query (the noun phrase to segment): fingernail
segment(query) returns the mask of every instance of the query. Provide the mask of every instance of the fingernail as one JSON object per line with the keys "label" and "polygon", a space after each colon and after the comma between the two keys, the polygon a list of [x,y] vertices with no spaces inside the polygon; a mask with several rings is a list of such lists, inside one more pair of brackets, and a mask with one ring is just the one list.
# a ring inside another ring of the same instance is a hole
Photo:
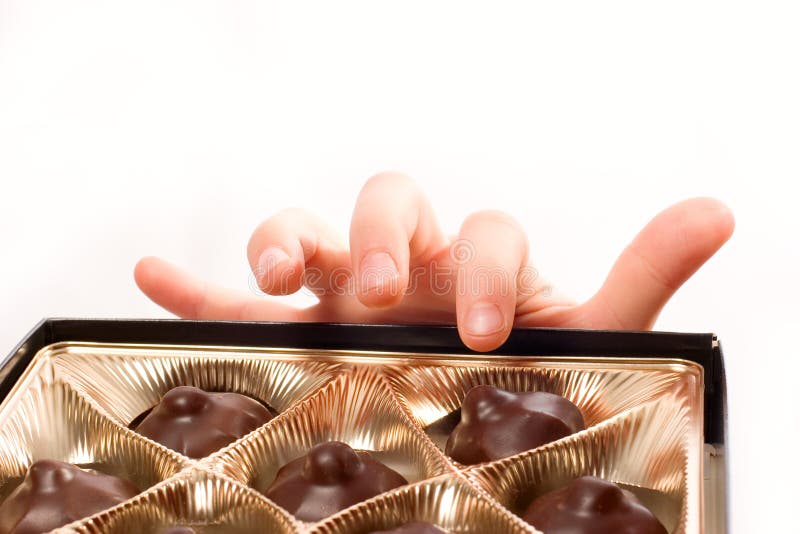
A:
{"label": "fingernail", "polygon": [[270,270],[274,270],[278,265],[291,259],[289,255],[284,250],[279,247],[272,246],[265,249],[259,257],[258,264],[258,271],[257,276],[260,281]]}
{"label": "fingernail", "polygon": [[503,315],[498,307],[492,303],[479,302],[472,306],[466,317],[465,328],[468,333],[475,336],[486,336],[497,333],[503,330],[505,323]]}
{"label": "fingernail", "polygon": [[366,256],[362,261],[360,269],[361,288],[363,292],[377,291],[379,292],[384,291],[392,292],[392,288],[391,284],[396,284],[399,279],[399,273],[396,265],[390,254],[383,252],[375,252]]}

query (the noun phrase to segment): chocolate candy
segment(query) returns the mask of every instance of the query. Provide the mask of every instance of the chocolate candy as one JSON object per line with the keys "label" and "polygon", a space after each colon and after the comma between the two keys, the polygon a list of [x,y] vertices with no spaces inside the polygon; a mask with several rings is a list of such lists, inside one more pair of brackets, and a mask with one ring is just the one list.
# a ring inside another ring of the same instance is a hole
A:
{"label": "chocolate candy", "polygon": [[235,393],[210,393],[194,387],[182,386],[171,389],[134,429],[139,433],[169,448],[192,458],[202,458],[218,450],[252,431],[270,420],[272,416],[264,406],[254,399]]}
{"label": "chocolate candy", "polygon": [[196,534],[196,531],[193,529],[188,527],[184,527],[176,527],[170,528],[161,532],[161,534]]}
{"label": "chocolate candy", "polygon": [[346,444],[336,441],[331,441],[316,445],[304,456],[290,462],[279,470],[275,480],[264,493],[270,499],[300,519],[306,521],[318,521],[338,511],[392,489],[408,483],[401,475],[372,458],[367,452],[355,451]]}
{"label": "chocolate candy", "polygon": [[383,531],[375,531],[369,534],[447,534],[447,532],[430,523],[422,522],[412,522],[391,530]]}
{"label": "chocolate candy", "polygon": [[85,470],[68,463],[52,460],[41,460],[32,464],[23,481],[5,500],[0,507],[0,534],[37,534],[49,531],[116,505],[138,494],[140,490],[130,481],[91,470]]}
{"label": "chocolate candy", "polygon": [[546,534],[667,534],[666,529],[646,507],[630,492],[622,489],[614,483],[596,477],[586,476],[574,480],[566,487],[540,496],[531,503],[523,515],[523,519]]}
{"label": "chocolate candy", "polygon": [[504,458],[548,443],[585,429],[584,419],[579,409],[568,400],[558,395],[544,392],[530,392],[514,393],[483,384],[470,389],[462,404],[460,421],[449,437],[446,446],[446,454],[458,462],[468,465]]}

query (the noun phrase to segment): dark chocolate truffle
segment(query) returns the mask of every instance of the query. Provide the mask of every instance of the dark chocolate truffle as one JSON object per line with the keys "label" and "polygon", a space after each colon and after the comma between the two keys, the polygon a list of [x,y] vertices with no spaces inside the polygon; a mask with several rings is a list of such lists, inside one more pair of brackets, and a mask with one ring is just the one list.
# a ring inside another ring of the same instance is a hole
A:
{"label": "dark chocolate truffle", "polygon": [[303,521],[318,521],[338,511],[392,489],[408,483],[401,475],[371,457],[368,453],[354,450],[346,444],[334,440],[316,445],[304,456],[290,462],[279,470],[275,480],[264,493],[270,499]]}
{"label": "dark chocolate truffle", "polygon": [[566,487],[540,496],[531,503],[523,515],[523,519],[546,534],[667,534],[666,529],[646,507],[630,492],[622,489],[614,483],[596,477],[586,476],[574,480]]}
{"label": "dark chocolate truffle", "polygon": [[139,433],[169,448],[192,458],[202,458],[218,450],[252,431],[270,420],[272,416],[264,406],[252,398],[235,393],[210,393],[194,387],[183,386],[170,389],[160,401],[144,418],[135,429]]}
{"label": "dark chocolate truffle", "polygon": [[543,392],[531,392],[513,393],[489,385],[482,385],[471,388],[462,403],[461,420],[450,435],[446,445],[446,454],[462,464],[468,465],[505,458],[559,439],[585,429],[585,424],[581,412],[574,404],[559,395]]}
{"label": "dark chocolate truffle", "polygon": [[383,531],[375,531],[369,534],[447,534],[447,532],[430,523],[422,522],[412,522],[391,530]]}
{"label": "dark chocolate truffle", "polygon": [[32,464],[23,481],[5,500],[0,507],[0,534],[38,534],[49,531],[116,505],[137,495],[139,491],[134,484],[127,480],[90,470],[85,470],[68,463],[52,460],[41,460]]}

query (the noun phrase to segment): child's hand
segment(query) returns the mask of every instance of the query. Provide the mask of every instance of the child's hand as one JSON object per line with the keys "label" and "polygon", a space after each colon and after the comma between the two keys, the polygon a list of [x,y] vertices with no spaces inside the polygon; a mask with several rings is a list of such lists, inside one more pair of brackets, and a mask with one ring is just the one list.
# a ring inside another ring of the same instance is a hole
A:
{"label": "child's hand", "polygon": [[528,263],[528,243],[522,228],[509,215],[492,211],[478,212],[466,218],[456,239],[448,238],[438,226],[432,208],[415,183],[401,174],[385,173],[369,179],[359,196],[350,227],[350,247],[314,215],[298,210],[285,210],[262,223],[255,231],[247,248],[248,258],[261,288],[274,296],[297,292],[305,283],[321,298],[319,303],[303,311],[269,299],[225,289],[200,281],[158,258],[143,258],[136,267],[135,278],[140,288],[157,304],[184,318],[208,319],[358,322],[456,322],[462,339],[469,347],[486,352],[502,344],[513,326],[543,326],[609,329],[649,329],[665,303],[682,284],[730,238],[735,222],[728,208],[714,199],[688,199],[658,214],[621,254],[600,290],[586,302],[579,304],[554,291]]}

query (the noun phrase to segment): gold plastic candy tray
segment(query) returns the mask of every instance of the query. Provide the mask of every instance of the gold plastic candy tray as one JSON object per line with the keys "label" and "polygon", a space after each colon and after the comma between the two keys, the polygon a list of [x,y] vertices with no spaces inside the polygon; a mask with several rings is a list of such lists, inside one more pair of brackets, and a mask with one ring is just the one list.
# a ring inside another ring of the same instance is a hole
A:
{"label": "gold plastic candy tray", "polygon": [[[0,406],[0,500],[14,489],[34,461],[48,457],[131,479],[142,492],[135,498],[63,528],[58,532],[101,533],[156,532],[167,526],[188,525],[202,533],[245,532],[360,534],[393,528],[413,520],[430,521],[451,532],[536,533],[519,515],[532,498],[582,474],[607,478],[634,492],[673,534],[703,532],[703,367],[690,361],[674,358],[527,356],[253,348],[67,342],[48,345],[37,352]],[[512,391],[546,391],[565,396],[582,410],[588,429],[550,444],[501,460],[469,467],[458,464],[444,454],[444,444],[467,390],[478,384],[490,384]],[[411,483],[344,510],[318,523],[302,523],[260,493],[272,482],[278,469],[316,444],[335,439],[367,452],[402,474]],[[207,458],[191,460],[135,433],[127,426],[172,387],[191,384],[206,390],[238,392],[259,399],[278,411],[278,417]]]}

